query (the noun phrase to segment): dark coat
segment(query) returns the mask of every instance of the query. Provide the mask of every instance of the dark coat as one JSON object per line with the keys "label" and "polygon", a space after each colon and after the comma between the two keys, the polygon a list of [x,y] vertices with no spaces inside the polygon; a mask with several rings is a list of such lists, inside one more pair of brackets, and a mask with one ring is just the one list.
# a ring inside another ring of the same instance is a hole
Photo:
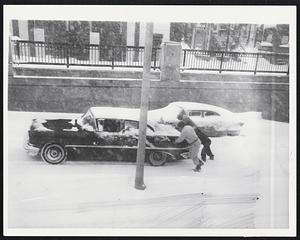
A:
{"label": "dark coat", "polygon": [[182,117],[182,121],[187,125],[189,125],[193,127],[194,128],[197,135],[203,145],[210,145],[211,143],[211,141],[207,135],[200,130],[197,126],[187,115],[183,115]]}
{"label": "dark coat", "polygon": [[195,131],[198,137],[203,145],[210,145],[211,143],[211,141],[207,135],[202,132],[199,128],[196,128]]}

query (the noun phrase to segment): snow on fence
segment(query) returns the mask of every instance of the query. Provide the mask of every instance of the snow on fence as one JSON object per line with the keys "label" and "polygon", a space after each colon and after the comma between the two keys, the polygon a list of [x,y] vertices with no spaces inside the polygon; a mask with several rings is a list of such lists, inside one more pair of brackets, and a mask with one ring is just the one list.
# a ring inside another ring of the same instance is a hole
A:
{"label": "snow on fence", "polygon": [[[12,55],[13,63],[22,64],[45,64],[73,66],[103,66],[115,68],[116,67],[131,67],[143,68],[144,47],[128,46],[104,46],[92,44],[81,46],[72,45],[65,43],[57,43],[39,42],[12,40]],[[252,72],[255,74],[258,72],[281,73],[289,74],[289,55],[276,53],[258,53],[214,51],[209,51],[189,49],[183,49],[181,59],[181,70],[209,70],[222,72],[223,71]],[[151,65],[153,69],[159,69],[160,63],[160,48],[153,48],[152,55],[152,61]]]}

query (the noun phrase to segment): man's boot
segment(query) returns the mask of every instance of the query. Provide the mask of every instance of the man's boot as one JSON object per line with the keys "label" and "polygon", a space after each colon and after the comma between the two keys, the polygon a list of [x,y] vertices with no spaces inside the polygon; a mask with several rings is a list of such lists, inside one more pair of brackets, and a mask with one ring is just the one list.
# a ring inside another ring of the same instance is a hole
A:
{"label": "man's boot", "polygon": [[201,165],[203,164],[199,163],[196,167],[197,168],[193,169],[194,171],[199,172],[200,172],[201,168]]}

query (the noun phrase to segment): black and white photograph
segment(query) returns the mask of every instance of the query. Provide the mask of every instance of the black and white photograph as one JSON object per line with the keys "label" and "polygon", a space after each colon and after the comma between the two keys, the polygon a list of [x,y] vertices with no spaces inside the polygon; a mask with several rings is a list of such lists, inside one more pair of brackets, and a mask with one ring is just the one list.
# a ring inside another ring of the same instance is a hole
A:
{"label": "black and white photograph", "polygon": [[3,58],[4,140],[3,172],[4,180],[4,236],[12,236],[204,236],[296,236],[296,6],[186,6],[40,5],[5,5],[4,10]]}

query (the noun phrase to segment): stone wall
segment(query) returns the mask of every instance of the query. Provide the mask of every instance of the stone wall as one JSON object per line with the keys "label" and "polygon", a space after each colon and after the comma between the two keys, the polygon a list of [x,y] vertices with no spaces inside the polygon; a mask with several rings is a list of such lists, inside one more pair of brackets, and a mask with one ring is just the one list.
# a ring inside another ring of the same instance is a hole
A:
{"label": "stone wall", "polygon": [[[139,107],[140,103],[141,83],[142,71],[104,71],[92,70],[88,71],[65,69],[61,70],[57,69],[36,69],[15,68],[13,72],[9,75],[8,90],[8,109],[12,111],[39,111],[62,112],[82,112],[91,106],[102,106]],[[175,101],[191,101],[211,104],[226,108],[234,112],[257,111],[263,112],[263,118],[288,122],[289,118],[289,76],[257,76],[250,74],[233,74],[203,73],[199,74],[187,73],[181,73],[181,81],[159,81],[159,72],[153,72],[152,76],[149,108],[152,109],[164,107],[169,103]]]}

